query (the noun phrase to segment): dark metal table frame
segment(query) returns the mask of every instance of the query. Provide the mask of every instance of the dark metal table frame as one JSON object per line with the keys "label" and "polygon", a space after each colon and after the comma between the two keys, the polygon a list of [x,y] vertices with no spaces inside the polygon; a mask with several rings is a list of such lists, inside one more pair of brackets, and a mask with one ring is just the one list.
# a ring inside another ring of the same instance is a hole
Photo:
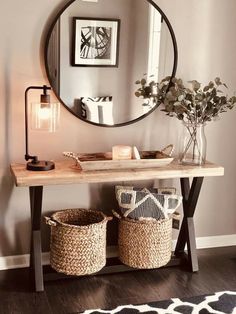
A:
{"label": "dark metal table frame", "polygon": [[[194,215],[198,199],[201,189],[204,177],[194,177],[190,186],[190,178],[180,178],[181,188],[183,199],[183,217],[182,224],[180,229],[174,254],[173,262],[168,263],[167,266],[178,265],[185,259],[190,271],[195,272],[199,271],[198,263],[194,223]],[[30,261],[30,265],[31,277],[33,280],[34,287],[36,292],[44,291],[44,277],[42,261],[41,230],[42,210],[43,186],[30,186],[29,189],[30,197],[31,219],[31,238]],[[122,267],[114,267],[115,265],[112,266],[105,266],[101,273],[117,272],[121,271],[134,270],[123,265]],[[185,246],[187,243],[187,255],[185,252]],[[109,267],[111,268],[109,272]]]}

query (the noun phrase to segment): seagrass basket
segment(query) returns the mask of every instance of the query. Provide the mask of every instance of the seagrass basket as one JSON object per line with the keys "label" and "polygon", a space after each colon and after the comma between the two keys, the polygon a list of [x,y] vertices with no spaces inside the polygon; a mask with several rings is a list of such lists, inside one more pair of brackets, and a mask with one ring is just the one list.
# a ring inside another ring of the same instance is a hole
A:
{"label": "seagrass basket", "polygon": [[172,217],[159,220],[136,220],[128,218],[119,218],[119,234],[118,239],[119,257],[122,262],[128,266],[140,269],[149,269],[158,268],[167,264],[171,260],[172,237]]}
{"label": "seagrass basket", "polygon": [[84,209],[67,209],[54,213],[50,218],[46,217],[46,223],[51,226],[50,255],[50,263],[52,268],[59,272],[69,275],[74,275],[78,276],[95,273],[102,269],[105,265],[106,261],[106,232],[107,222],[113,218],[104,216],[103,212]]}

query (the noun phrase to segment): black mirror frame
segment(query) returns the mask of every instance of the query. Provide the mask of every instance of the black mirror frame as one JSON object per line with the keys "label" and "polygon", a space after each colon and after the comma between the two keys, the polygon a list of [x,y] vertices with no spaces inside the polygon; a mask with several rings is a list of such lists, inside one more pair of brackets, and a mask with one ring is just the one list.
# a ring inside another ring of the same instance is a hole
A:
{"label": "black mirror frame", "polygon": [[[155,3],[151,0],[144,0],[151,4],[161,15],[163,19],[166,23],[170,33],[172,39],[174,54],[174,58],[173,69],[171,75],[171,79],[175,76],[177,68],[178,58],[178,52],[177,43],[174,31],[172,27],[170,22],[165,14],[156,3]],[[53,89],[54,93],[62,105],[70,112],[76,117],[82,121],[83,121],[90,124],[102,127],[107,127],[109,128],[125,126],[131,124],[135,123],[143,119],[149,115],[155,110],[156,110],[158,106],[153,107],[150,111],[135,119],[125,122],[112,125],[102,124],[97,123],[83,119],[74,113],[63,101],[57,94]],[[70,0],[66,5],[59,10],[52,22],[47,33],[47,34],[44,46],[44,63],[46,71],[47,76],[50,84],[52,87],[52,83],[49,74],[49,70],[47,62],[46,63],[47,57],[47,52],[50,38],[54,27],[58,19],[61,15],[72,3],[76,1],[77,0]]]}

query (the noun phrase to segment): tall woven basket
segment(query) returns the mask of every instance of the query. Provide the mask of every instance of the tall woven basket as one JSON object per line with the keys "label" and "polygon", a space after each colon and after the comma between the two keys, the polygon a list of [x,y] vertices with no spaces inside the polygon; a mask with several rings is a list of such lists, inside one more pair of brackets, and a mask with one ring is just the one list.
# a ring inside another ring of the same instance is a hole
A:
{"label": "tall woven basket", "polygon": [[119,221],[119,236],[118,240],[119,252],[119,259],[125,264],[131,267],[142,269],[147,269],[158,268],[167,264],[171,258],[172,238],[172,218],[157,220],[137,220],[126,218],[121,218]]}
{"label": "tall woven basket", "polygon": [[50,259],[51,267],[57,271],[69,275],[83,275],[95,273],[102,269],[105,265],[106,261],[106,229],[108,220],[113,219],[105,216],[102,212],[84,209],[66,209],[53,214],[51,218],[46,218],[46,223],[51,226],[51,235],[50,248],[51,246]]}

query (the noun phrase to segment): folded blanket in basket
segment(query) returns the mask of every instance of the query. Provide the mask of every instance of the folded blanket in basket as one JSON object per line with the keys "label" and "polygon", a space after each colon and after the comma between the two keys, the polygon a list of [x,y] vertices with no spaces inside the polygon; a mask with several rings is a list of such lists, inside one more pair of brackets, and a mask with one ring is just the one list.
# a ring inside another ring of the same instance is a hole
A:
{"label": "folded blanket in basket", "polygon": [[180,205],[183,197],[175,194],[169,194],[172,192],[176,193],[174,188],[150,189],[145,188],[143,189],[138,188],[121,186],[116,186],[116,196],[119,206],[122,217],[128,217],[133,219],[148,218],[163,219],[168,217],[168,215],[173,214]]}

